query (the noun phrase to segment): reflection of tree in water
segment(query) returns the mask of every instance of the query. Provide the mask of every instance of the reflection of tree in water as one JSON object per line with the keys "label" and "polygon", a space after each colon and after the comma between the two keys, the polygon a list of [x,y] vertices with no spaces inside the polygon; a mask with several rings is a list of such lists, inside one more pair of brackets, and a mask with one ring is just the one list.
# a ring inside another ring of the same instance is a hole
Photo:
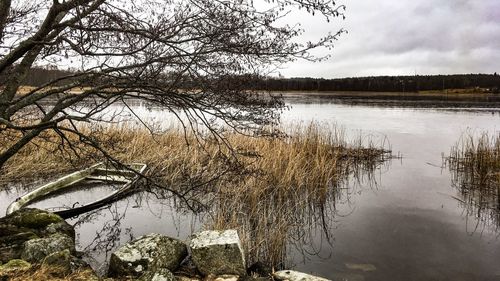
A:
{"label": "reflection of tree in water", "polygon": [[[143,223],[145,220],[148,224],[157,225],[153,229],[163,228],[160,226],[167,226],[170,231],[173,231],[190,233],[199,227],[199,222],[192,215],[196,211],[189,208],[192,204],[188,206],[184,201],[163,190],[150,190],[147,192],[138,192],[126,198],[107,206],[81,215],[71,221],[77,230],[79,238],[77,240],[80,248],[85,254],[86,259],[98,273],[105,274],[107,269],[107,261],[109,261],[111,253],[125,243],[132,240],[138,236],[150,233],[143,228]],[[171,237],[186,238],[186,235],[173,235]],[[90,234],[85,232],[90,230]]]}
{"label": "reflection of tree in water", "polygon": [[457,198],[462,204],[467,217],[475,218],[474,231],[481,227],[491,227],[496,230],[500,229],[500,133],[495,137],[491,137],[487,134],[483,134],[479,137],[475,137],[471,134],[463,136],[460,140],[451,150],[450,157],[447,158],[452,177],[452,185],[460,192],[461,198]]}
{"label": "reflection of tree in water", "polygon": [[[120,238],[123,230],[121,223],[126,214],[126,210],[128,207],[123,210],[119,209],[116,204],[113,204],[104,208],[98,209],[79,216],[74,225],[76,229],[83,224],[87,223],[91,224],[96,221],[100,222],[99,226],[96,229],[93,240],[89,244],[84,245],[83,252],[87,255],[86,258],[90,259],[90,263],[96,265],[101,264],[93,258],[93,254],[98,253],[104,256],[106,260],[109,260],[110,254],[118,247],[121,240]],[[104,273],[105,268],[96,268],[97,271]],[[131,228],[125,228],[125,233],[130,233]],[[109,214],[111,217],[107,218]],[[105,267],[107,265],[100,265]]]}

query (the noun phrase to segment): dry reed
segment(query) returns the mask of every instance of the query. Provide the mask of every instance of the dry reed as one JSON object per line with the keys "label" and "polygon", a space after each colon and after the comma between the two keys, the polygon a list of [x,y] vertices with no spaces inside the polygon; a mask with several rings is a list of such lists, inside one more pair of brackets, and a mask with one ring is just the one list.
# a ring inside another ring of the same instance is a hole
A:
{"label": "dry reed", "polygon": [[500,133],[495,136],[490,137],[486,132],[477,137],[470,133],[466,133],[459,141],[456,145],[452,147],[450,155],[447,159],[452,176],[452,183],[460,192],[464,200],[465,206],[468,214],[474,215],[479,220],[488,224],[493,223],[496,227],[500,227]]}
{"label": "dry reed", "polygon": [[[286,259],[287,248],[291,242],[310,239],[306,229],[323,231],[328,238],[335,209],[336,198],[340,196],[338,189],[351,175],[362,171],[371,172],[386,159],[387,151],[373,146],[362,147],[361,141],[347,142],[342,130],[323,127],[317,124],[291,126],[283,129],[289,134],[283,138],[258,138],[237,134],[227,134],[226,139],[231,145],[231,149],[208,137],[199,142],[193,134],[184,135],[180,130],[171,130],[155,136],[143,129],[124,126],[92,127],[82,128],[93,135],[110,153],[122,162],[143,162],[149,165],[149,177],[155,182],[180,192],[191,190],[188,197],[204,204],[206,227],[216,229],[237,228],[244,243],[248,262],[261,261],[276,267],[282,266]],[[8,162],[0,176],[0,182],[7,183],[21,179],[31,181],[37,178],[63,173],[90,164],[98,159],[96,152],[77,145],[71,150],[61,147],[55,135],[47,135],[28,146]]]}

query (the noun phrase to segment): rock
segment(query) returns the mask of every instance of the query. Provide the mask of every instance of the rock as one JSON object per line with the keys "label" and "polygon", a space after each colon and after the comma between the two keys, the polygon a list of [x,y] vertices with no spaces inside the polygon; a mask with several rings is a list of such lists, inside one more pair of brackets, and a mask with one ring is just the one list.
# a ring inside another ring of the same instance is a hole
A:
{"label": "rock", "polygon": [[58,267],[65,271],[65,272],[70,273],[71,271],[71,262],[72,258],[71,253],[68,249],[64,249],[66,250],[56,252],[49,255],[43,260],[43,264],[46,265]]}
{"label": "rock", "polygon": [[225,275],[223,274],[243,276],[246,275],[246,271],[244,254],[241,245],[238,234],[236,230],[227,230],[225,231],[204,231],[194,235],[190,244],[193,262],[194,262],[200,272],[205,275]]}
{"label": "rock", "polygon": [[46,236],[58,233],[65,234],[70,237],[74,240],[75,238],[75,232],[74,228],[65,221],[54,223],[53,223],[46,226],[41,233]]}
{"label": "rock", "polygon": [[301,281],[329,281],[331,280],[327,279],[308,274],[296,271],[290,270],[281,270],[283,271],[278,271],[273,273],[273,277],[278,280]]}
{"label": "rock", "polygon": [[148,272],[147,272],[141,276],[138,280],[139,281],[175,281],[176,279],[172,273],[172,272],[164,268],[160,268],[154,271]]}
{"label": "rock", "polygon": [[74,242],[75,234],[73,227],[66,222],[60,217],[52,213],[43,210],[24,208],[0,219],[0,262],[5,263],[12,259],[20,259],[24,243],[29,240],[40,238],[44,238],[57,233],[64,234],[71,238]]}
{"label": "rock", "polygon": [[203,279],[201,275],[193,261],[191,256],[186,257],[174,273],[175,277],[180,276],[189,276],[190,278],[199,277],[198,279]]}
{"label": "rock", "polygon": [[42,265],[50,267],[57,268],[58,273],[59,276],[63,276],[78,271],[86,270],[91,268],[85,261],[72,255],[71,251],[68,249],[64,249],[66,250],[56,252],[47,256],[43,261]]}
{"label": "rock", "polygon": [[21,254],[21,258],[28,261],[33,262],[40,262],[46,257],[57,252],[67,250],[71,253],[75,253],[75,246],[74,242],[71,238],[64,234],[57,233],[45,238],[32,239],[25,242]]}
{"label": "rock", "polygon": [[57,215],[43,210],[26,208],[27,209],[22,209],[12,214],[12,220],[14,224],[21,227],[34,228],[43,228],[51,224],[56,223],[65,222],[62,218]]}
{"label": "rock", "polygon": [[141,237],[121,247],[111,255],[109,270],[109,276],[139,276],[148,271],[154,272],[154,270],[162,268],[167,269],[172,271],[176,269],[187,255],[187,248],[185,244],[179,240],[158,234],[150,234]]}

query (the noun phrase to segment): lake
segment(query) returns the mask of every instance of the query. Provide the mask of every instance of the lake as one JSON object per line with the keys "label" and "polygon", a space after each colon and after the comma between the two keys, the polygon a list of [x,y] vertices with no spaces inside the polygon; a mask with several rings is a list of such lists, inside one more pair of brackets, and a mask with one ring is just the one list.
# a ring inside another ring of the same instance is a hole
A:
{"label": "lake", "polygon": [[[308,272],[334,280],[500,280],[500,246],[498,222],[492,221],[485,212],[475,212],[461,200],[460,192],[452,185],[450,172],[443,165],[443,159],[464,132],[497,134],[500,130],[500,108],[418,108],[391,106],[350,105],[318,99],[311,101],[296,99],[289,103],[291,109],[283,113],[283,122],[318,122],[328,126],[335,124],[344,128],[347,136],[354,139],[359,136],[392,149],[393,154],[398,156],[379,168],[370,178],[352,179],[343,189],[343,195],[334,202],[335,206],[330,208],[328,229],[307,229],[309,239],[291,241],[287,248],[289,265],[300,271]],[[116,247],[140,235],[156,232],[184,239],[202,227],[204,218],[179,207],[174,200],[157,199],[153,194],[136,194],[97,212],[91,213],[69,221],[76,224],[78,248],[89,253],[87,258],[98,271],[105,272],[106,266],[105,261]],[[8,204],[23,191],[0,192],[0,212],[4,212]],[[156,109],[150,110],[138,103],[135,107],[144,117],[162,121],[162,112]],[[62,202],[72,202],[84,195],[76,193],[73,199],[65,196]]]}

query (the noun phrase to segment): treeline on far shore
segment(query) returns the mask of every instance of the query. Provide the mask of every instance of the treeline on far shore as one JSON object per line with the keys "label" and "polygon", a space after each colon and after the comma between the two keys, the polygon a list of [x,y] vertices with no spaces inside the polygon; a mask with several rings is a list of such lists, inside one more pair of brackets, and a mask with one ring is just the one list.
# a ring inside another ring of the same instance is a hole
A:
{"label": "treeline on far shore", "polygon": [[[259,90],[282,91],[358,91],[381,92],[403,92],[436,91],[450,89],[477,89],[482,92],[500,93],[500,75],[495,74],[465,74],[443,75],[387,76],[359,77],[330,79],[316,78],[283,78],[244,76],[232,77],[226,77],[225,83],[236,85],[241,88],[243,84],[246,88]],[[76,73],[71,71],[37,67],[31,70],[25,79],[24,84],[28,86],[40,86],[59,78],[70,76]],[[5,82],[6,76],[0,76],[0,85]],[[189,79],[183,79],[188,84]],[[189,88],[192,85],[185,85]]]}
{"label": "treeline on far shore", "polygon": [[255,81],[257,89],[263,89],[275,91],[357,91],[380,92],[405,92],[436,91],[450,89],[477,89],[484,92],[499,93],[500,87],[500,75],[496,74],[466,74],[444,75],[426,75],[404,76],[382,76],[329,79],[313,78],[271,78]]}

